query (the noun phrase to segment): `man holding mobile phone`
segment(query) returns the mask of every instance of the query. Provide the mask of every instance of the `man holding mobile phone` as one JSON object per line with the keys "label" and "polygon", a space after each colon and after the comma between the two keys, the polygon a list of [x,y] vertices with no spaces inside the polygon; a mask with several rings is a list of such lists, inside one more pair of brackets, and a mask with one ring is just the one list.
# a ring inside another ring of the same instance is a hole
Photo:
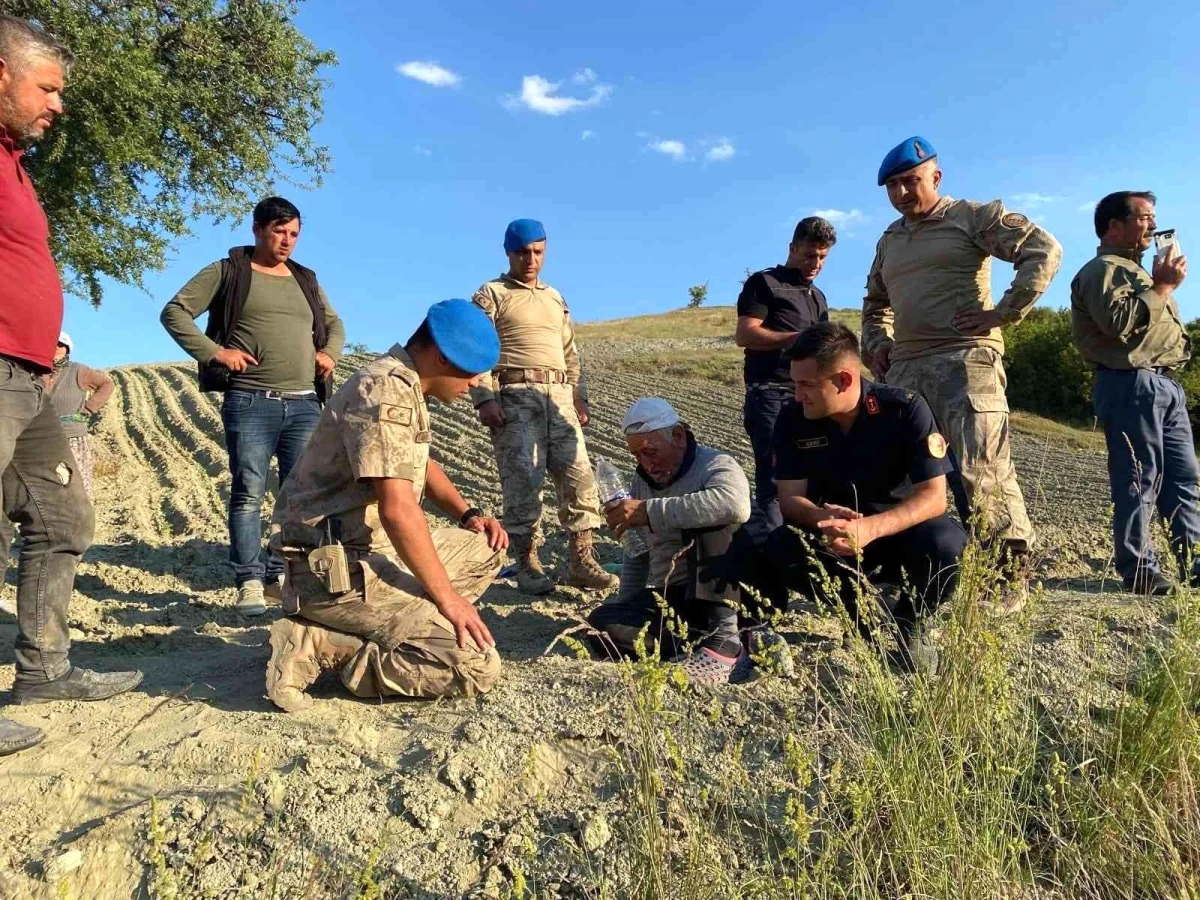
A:
{"label": "man holding mobile phone", "polygon": [[1103,198],[1095,209],[1094,224],[1101,243],[1096,256],[1079,271],[1071,285],[1073,331],[1082,356],[1096,369],[1093,402],[1105,431],[1112,499],[1115,564],[1128,592],[1163,596],[1171,589],[1154,553],[1150,526],[1155,508],[1168,524],[1182,582],[1200,587],[1200,567],[1193,558],[1200,539],[1200,477],[1184,390],[1172,376],[1190,360],[1191,346],[1173,294],[1187,275],[1187,259],[1165,241],[1149,273],[1142,267],[1142,257],[1155,240],[1157,197],[1150,191],[1118,191]]}

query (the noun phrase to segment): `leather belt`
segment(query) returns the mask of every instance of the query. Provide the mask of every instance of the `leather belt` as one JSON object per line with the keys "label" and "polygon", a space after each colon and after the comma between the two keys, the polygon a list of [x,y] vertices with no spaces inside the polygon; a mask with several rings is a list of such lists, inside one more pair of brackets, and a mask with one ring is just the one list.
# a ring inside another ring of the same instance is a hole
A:
{"label": "leather belt", "polygon": [[567,376],[565,372],[559,370],[543,369],[505,369],[497,372],[496,376],[500,385],[507,385],[524,383],[537,384],[567,384]]}
{"label": "leather belt", "polygon": [[257,393],[262,393],[267,399],[282,400],[317,400],[317,393],[314,391],[290,392],[271,390],[266,390]]}

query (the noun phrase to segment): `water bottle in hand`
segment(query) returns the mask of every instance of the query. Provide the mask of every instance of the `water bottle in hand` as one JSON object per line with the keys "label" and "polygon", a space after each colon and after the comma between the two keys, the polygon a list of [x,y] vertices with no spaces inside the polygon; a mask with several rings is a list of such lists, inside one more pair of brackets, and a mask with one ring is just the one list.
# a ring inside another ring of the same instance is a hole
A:
{"label": "water bottle in hand", "polygon": [[[599,456],[596,463],[596,479],[599,494],[606,509],[618,501],[633,499],[619,471],[606,458]],[[632,527],[623,532],[622,543],[626,556],[631,557],[640,556],[648,552],[649,546],[643,527]]]}

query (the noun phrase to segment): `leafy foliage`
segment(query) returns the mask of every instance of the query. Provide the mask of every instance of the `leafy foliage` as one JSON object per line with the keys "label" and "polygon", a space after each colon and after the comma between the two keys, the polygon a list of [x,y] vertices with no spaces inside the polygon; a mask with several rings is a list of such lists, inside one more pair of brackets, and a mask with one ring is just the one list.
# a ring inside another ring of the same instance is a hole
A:
{"label": "leafy foliage", "polygon": [[688,288],[689,298],[687,308],[699,308],[704,302],[707,297],[708,291],[708,282],[702,284],[694,285]]}
{"label": "leafy foliage", "polygon": [[1005,345],[1005,366],[1008,377],[1008,398],[1011,406],[1053,418],[1074,421],[1090,421],[1093,416],[1091,400],[1092,372],[1076,347],[1072,332],[1069,310],[1034,309],[1020,324],[1006,326],[1003,330]]}
{"label": "leafy foliage", "polygon": [[207,215],[219,221],[240,217],[279,180],[318,183],[330,167],[329,150],[314,143],[310,132],[322,115],[323,68],[336,63],[333,53],[317,48],[294,27],[297,0],[0,0],[2,12],[38,21],[70,47],[77,59],[67,81],[66,113],[26,159],[51,225],[53,248],[69,289],[100,304],[102,276],[139,286],[147,269],[161,269],[172,241],[190,234],[189,219]]}

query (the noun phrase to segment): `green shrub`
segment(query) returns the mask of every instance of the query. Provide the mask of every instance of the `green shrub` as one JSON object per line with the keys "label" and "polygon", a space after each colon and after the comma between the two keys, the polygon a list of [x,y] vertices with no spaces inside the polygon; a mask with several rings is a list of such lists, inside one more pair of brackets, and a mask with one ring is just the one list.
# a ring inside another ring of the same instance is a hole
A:
{"label": "green shrub", "polygon": [[1010,406],[1048,417],[1078,422],[1090,421],[1093,416],[1091,397],[1092,373],[1074,344],[1069,310],[1035,309],[1021,323],[1004,327],[1003,332],[1006,349],[1005,365],[1008,376],[1008,397]]}

